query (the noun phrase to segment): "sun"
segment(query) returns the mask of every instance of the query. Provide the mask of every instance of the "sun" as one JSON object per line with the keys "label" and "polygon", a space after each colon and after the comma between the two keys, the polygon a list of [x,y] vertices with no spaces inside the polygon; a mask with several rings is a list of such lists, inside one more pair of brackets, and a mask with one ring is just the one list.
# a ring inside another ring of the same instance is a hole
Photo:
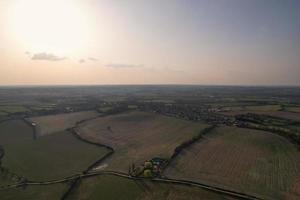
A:
{"label": "sun", "polygon": [[91,27],[89,26],[88,13],[83,8],[78,0],[16,0],[12,12],[13,28],[14,34],[17,39],[18,43],[25,46],[26,50],[38,52],[49,52],[57,54],[70,54],[78,52],[87,47],[90,36]]}

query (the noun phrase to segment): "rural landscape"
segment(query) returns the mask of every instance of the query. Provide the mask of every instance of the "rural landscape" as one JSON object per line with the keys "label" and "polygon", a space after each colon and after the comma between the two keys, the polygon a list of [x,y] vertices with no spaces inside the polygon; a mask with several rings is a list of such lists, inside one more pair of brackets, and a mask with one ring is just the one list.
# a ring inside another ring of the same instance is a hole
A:
{"label": "rural landscape", "polygon": [[300,0],[0,0],[0,200],[300,200]]}
{"label": "rural landscape", "polygon": [[67,87],[1,87],[0,92],[0,156],[1,160],[0,173],[0,197],[5,200],[22,199],[101,199],[113,200],[134,199],[138,200],[163,199],[264,199],[295,200],[300,198],[300,91],[298,87],[246,87],[212,86],[89,86]]}

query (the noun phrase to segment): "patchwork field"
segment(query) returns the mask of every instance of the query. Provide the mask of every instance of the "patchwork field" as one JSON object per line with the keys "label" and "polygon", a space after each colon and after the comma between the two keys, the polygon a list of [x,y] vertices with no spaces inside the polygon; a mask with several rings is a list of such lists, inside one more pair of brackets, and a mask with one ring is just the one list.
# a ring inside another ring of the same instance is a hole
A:
{"label": "patchwork field", "polygon": [[197,200],[201,199],[210,200],[232,200],[232,198],[222,196],[222,195],[211,192],[197,188],[192,187],[180,186],[159,183],[152,183],[149,181],[145,181],[141,182],[112,176],[100,176],[98,177],[94,177],[87,179],[82,180],[81,185],[69,196],[68,200],[96,200],[100,199],[115,200],[186,200],[184,199],[193,200]]}
{"label": "patchwork field", "polygon": [[168,177],[193,180],[231,189],[261,196],[273,199],[287,199],[300,198],[299,182],[300,172],[300,153],[297,148],[282,137],[267,132],[231,127],[219,127],[209,134],[206,139],[196,143],[177,157],[171,165],[166,169],[165,173]]}
{"label": "patchwork field", "polygon": [[33,181],[43,181],[51,179],[57,179],[72,175],[76,173],[79,173],[84,170],[90,165],[107,153],[107,149],[89,144],[78,139],[69,132],[61,132],[41,137],[35,140],[33,138],[32,128],[22,121],[16,120],[14,121],[8,121],[0,124],[0,145],[5,149],[5,154],[2,160],[2,166],[10,171],[6,173],[9,178],[11,174],[15,174]]}
{"label": "patchwork field", "polygon": [[127,113],[98,118],[82,124],[78,127],[77,131],[81,136],[88,140],[93,141],[113,147],[116,152],[109,158],[108,158],[102,168],[113,170],[118,170],[128,172],[128,167],[132,164],[140,164],[154,157],[169,158],[173,153],[175,148],[183,142],[191,138],[196,135],[208,125],[200,123],[195,123],[151,113],[137,112],[127,112]]}
{"label": "patchwork field", "polygon": [[32,122],[36,123],[37,135],[41,136],[58,132],[63,131],[74,126],[75,126],[76,122],[78,122],[82,120],[92,118],[98,116],[98,113],[94,111],[82,111],[84,112],[79,112],[63,114],[53,115],[29,118]]}

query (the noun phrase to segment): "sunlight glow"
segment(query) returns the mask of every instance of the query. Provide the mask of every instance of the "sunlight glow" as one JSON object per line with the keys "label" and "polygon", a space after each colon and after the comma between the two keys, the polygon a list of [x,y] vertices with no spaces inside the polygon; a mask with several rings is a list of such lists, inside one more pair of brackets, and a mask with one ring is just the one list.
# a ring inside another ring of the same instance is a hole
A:
{"label": "sunlight glow", "polygon": [[14,33],[19,43],[23,45],[28,51],[43,52],[49,52],[57,54],[70,54],[78,52],[87,47],[90,36],[90,27],[87,15],[87,11],[85,11],[77,0],[17,0],[15,3],[12,14],[13,26]]}

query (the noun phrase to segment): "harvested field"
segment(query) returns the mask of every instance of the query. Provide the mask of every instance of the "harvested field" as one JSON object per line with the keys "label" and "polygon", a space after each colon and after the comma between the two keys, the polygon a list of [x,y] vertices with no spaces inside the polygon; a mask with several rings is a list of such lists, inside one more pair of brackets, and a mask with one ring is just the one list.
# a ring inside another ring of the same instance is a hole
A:
{"label": "harvested field", "polygon": [[58,132],[63,131],[74,126],[75,126],[76,122],[78,122],[82,120],[92,118],[98,116],[98,113],[94,111],[82,111],[84,112],[79,112],[63,114],[53,115],[29,118],[32,122],[36,123],[37,132],[38,136],[42,136]]}
{"label": "harvested field", "polygon": [[173,153],[175,148],[182,143],[196,135],[209,125],[201,123],[195,123],[151,113],[137,112],[129,112],[121,114],[108,116],[95,119],[82,124],[78,127],[77,132],[84,138],[88,140],[93,141],[113,147],[116,152],[104,162],[109,165],[104,169],[117,170],[127,172],[130,165],[134,163],[139,164],[154,157],[169,158]]}
{"label": "harvested field", "polygon": [[45,136],[35,140],[33,138],[32,128],[22,121],[17,120],[15,121],[8,121],[0,124],[0,145],[5,149],[5,154],[2,160],[2,166],[9,170],[9,172],[33,181],[43,181],[51,179],[57,179],[72,175],[83,171],[84,170],[107,153],[106,149],[98,146],[89,144],[78,139],[69,132],[61,132]]}
{"label": "harvested field", "polygon": [[68,200],[78,200],[76,199],[85,200],[96,200],[100,199],[111,200],[184,200],[182,199],[197,200],[201,199],[210,200],[222,200],[226,199],[228,200],[232,200],[232,198],[222,196],[222,195],[211,192],[197,188],[184,186],[173,185],[169,184],[157,183],[151,183],[151,181],[135,181],[118,177],[110,176],[101,176],[97,177],[93,177],[88,179],[84,179],[79,187],[69,196]]}
{"label": "harvested field", "polygon": [[272,199],[283,199],[287,196],[290,198],[295,197],[300,198],[300,192],[295,190],[295,180],[300,174],[300,153],[296,147],[280,136],[273,134],[267,132],[233,127],[219,127],[209,134],[206,139],[196,143],[179,155],[169,167],[165,171],[165,175],[172,178],[188,179],[238,191],[244,192]]}

